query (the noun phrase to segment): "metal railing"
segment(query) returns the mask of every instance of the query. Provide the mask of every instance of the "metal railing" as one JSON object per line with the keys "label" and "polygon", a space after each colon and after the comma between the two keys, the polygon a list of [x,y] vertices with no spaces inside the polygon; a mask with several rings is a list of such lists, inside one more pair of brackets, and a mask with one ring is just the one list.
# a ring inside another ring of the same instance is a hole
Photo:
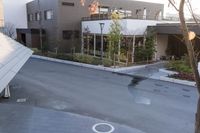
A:
{"label": "metal railing", "polygon": [[[88,21],[103,20],[111,20],[111,16],[107,15],[94,15],[96,16],[84,17],[83,16],[82,21]],[[153,16],[148,16],[144,17],[143,15],[140,15],[136,16],[131,16],[121,17],[121,19],[132,19],[147,20],[161,20],[164,18],[161,19],[157,17]]]}

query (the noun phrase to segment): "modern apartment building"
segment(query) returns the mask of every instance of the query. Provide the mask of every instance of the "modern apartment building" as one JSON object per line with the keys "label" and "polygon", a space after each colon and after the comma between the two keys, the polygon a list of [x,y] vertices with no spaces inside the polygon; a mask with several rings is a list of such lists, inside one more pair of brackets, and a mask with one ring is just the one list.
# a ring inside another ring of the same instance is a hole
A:
{"label": "modern apartment building", "polygon": [[[43,46],[47,45],[49,50],[52,51],[58,50],[64,52],[72,52],[70,51],[80,52],[84,44],[84,36],[86,32],[85,29],[88,29],[94,41],[94,36],[95,34],[97,48],[98,50],[99,37],[100,33],[99,21],[106,23],[104,32],[103,30],[104,37],[108,33],[110,24],[111,22],[110,17],[111,11],[118,11],[122,16],[122,20],[127,30],[127,34],[132,37],[135,35],[142,36],[149,25],[154,25],[161,20],[163,15],[164,5],[161,4],[142,2],[130,0],[99,0],[100,5],[94,14],[90,14],[88,10],[92,1],[90,0],[86,0],[84,6],[80,5],[80,0],[34,0],[34,1],[27,3],[28,25],[28,29],[18,29],[18,41],[19,41],[30,47],[41,47],[41,41]],[[95,42],[90,41],[93,45]],[[135,34],[136,30],[139,34]],[[40,40],[42,36],[42,41]]]}

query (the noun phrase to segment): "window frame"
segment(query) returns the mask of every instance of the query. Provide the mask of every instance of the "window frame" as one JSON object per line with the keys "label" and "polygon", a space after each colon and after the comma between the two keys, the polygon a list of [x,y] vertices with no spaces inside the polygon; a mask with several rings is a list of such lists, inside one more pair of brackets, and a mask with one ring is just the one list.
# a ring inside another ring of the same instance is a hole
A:
{"label": "window frame", "polygon": [[29,13],[28,16],[28,22],[30,22],[34,21],[34,17],[33,13]]}
{"label": "window frame", "polygon": [[[50,10],[45,10],[44,12],[44,16],[45,20],[53,20],[54,16],[54,13],[52,9],[48,9]],[[49,15],[52,17],[48,18],[48,12],[52,13]]]}
{"label": "window frame", "polygon": [[73,2],[62,2],[62,4],[61,2],[62,6],[67,6],[74,7],[75,5],[75,3]]}
{"label": "window frame", "polygon": [[41,12],[36,12],[35,15],[35,21],[40,21],[41,19]]}
{"label": "window frame", "polygon": [[63,40],[71,40],[73,36],[73,30],[63,30],[62,32],[62,36]]}

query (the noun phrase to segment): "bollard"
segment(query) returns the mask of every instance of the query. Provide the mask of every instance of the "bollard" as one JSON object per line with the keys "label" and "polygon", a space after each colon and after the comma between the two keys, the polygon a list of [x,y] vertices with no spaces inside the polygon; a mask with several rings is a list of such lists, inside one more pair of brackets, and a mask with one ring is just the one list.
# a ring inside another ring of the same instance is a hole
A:
{"label": "bollard", "polygon": [[10,96],[10,90],[9,85],[7,85],[4,91],[4,96],[2,97],[7,99],[10,98],[11,94]]}

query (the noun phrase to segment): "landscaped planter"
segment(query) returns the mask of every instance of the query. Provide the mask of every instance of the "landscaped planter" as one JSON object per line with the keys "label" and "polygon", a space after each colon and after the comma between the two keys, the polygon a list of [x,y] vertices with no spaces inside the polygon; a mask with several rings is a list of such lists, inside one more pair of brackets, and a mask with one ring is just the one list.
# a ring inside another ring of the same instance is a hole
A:
{"label": "landscaped planter", "polygon": [[[191,86],[195,86],[195,82],[191,80],[187,80],[186,74],[185,76],[184,74],[183,76],[184,78],[179,77],[179,75],[183,75],[182,74],[179,73],[174,71],[170,71],[165,69],[159,69],[160,72],[163,72],[167,74],[167,76],[161,76],[160,79],[161,80],[170,82],[175,83],[186,85]],[[190,75],[190,79],[191,77],[192,76],[194,75]]]}

